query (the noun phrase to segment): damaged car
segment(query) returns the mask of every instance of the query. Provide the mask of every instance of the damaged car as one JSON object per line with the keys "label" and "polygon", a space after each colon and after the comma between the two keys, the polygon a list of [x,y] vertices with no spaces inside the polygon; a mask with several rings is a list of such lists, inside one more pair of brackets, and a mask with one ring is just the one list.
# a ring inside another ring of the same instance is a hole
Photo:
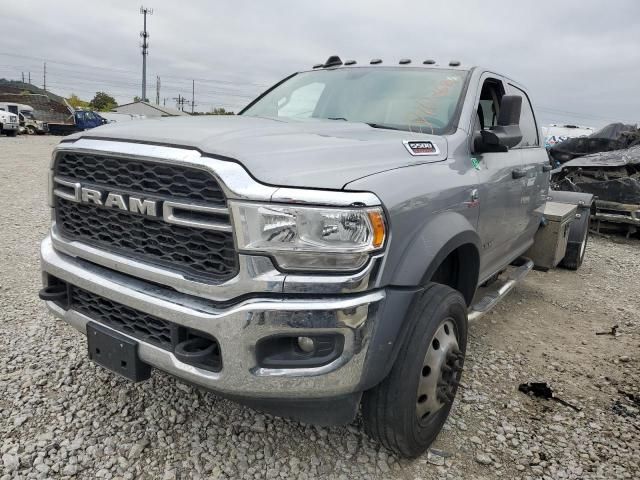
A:
{"label": "damaged car", "polygon": [[589,137],[572,139],[558,145],[550,150],[551,159],[561,163],[560,167],[552,172],[552,185],[555,190],[592,193],[596,198],[592,215],[597,232],[602,227],[626,231],[627,237],[637,232],[640,225],[640,130],[634,126],[619,124],[609,125]]}

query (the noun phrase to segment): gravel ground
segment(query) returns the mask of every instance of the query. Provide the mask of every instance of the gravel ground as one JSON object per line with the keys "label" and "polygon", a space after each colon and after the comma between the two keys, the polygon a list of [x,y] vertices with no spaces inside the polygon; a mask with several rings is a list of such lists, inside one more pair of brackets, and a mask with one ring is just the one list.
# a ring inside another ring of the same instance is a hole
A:
{"label": "gravel ground", "polygon": [[[591,238],[585,263],[580,271],[532,272],[493,313],[471,326],[469,352],[462,386],[449,421],[429,453],[414,461],[399,459],[367,438],[359,419],[344,428],[319,428],[261,414],[179,382],[156,371],[150,381],[133,386],[88,362],[84,336],[48,315],[36,294],[41,282],[38,267],[38,247],[48,228],[49,214],[46,204],[46,169],[56,137],[24,137],[0,139],[1,233],[0,268],[0,478],[225,478],[383,478],[387,479],[484,478],[639,478],[640,467],[640,260],[638,240]],[[579,412],[554,401],[531,398],[517,391],[519,383],[548,380],[561,398],[579,407]],[[618,324],[618,336],[595,334],[608,330]]]}

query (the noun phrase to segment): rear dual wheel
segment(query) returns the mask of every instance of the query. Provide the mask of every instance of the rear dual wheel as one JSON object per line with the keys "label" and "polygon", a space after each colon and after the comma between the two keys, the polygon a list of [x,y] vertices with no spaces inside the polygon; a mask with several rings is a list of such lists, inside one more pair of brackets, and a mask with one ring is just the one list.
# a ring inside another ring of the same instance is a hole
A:
{"label": "rear dual wheel", "polygon": [[590,223],[590,214],[587,212],[582,214],[575,225],[571,225],[572,230],[574,227],[579,234],[577,241],[569,241],[567,244],[565,255],[560,264],[563,267],[572,270],[577,270],[581,265],[584,259],[588,239]]}
{"label": "rear dual wheel", "polygon": [[467,337],[467,306],[461,294],[449,287],[438,284],[430,284],[415,303],[408,318],[409,330],[390,373],[380,384],[364,394],[362,408],[367,433],[390,449],[405,457],[415,457],[424,452],[435,439],[445,422],[452,405],[462,373]]}

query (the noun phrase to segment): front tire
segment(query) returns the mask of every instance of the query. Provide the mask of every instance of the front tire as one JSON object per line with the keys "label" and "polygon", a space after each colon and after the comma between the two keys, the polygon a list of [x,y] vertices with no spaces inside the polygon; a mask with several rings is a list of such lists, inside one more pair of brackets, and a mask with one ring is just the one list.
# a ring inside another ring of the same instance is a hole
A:
{"label": "front tire", "polygon": [[16,137],[18,132],[15,130],[8,130],[10,131],[5,131],[5,134],[10,137]]}
{"label": "front tire", "polygon": [[381,383],[364,394],[362,402],[362,411],[367,433],[389,449],[405,457],[415,457],[425,452],[441,430],[449,414],[462,372],[467,339],[467,307],[464,299],[459,292],[447,286],[431,283],[415,302],[407,319],[409,329],[390,373]]}

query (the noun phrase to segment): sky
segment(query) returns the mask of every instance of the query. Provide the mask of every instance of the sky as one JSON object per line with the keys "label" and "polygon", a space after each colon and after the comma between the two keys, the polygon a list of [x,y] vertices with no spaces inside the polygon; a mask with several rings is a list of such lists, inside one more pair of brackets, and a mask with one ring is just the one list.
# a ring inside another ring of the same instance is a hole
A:
{"label": "sky", "polygon": [[[443,64],[455,58],[468,66],[483,65],[510,77],[527,86],[541,124],[566,123],[598,127],[614,121],[640,123],[640,0],[597,1],[593,0],[532,1],[418,0],[266,0],[142,0],[154,13],[148,17],[149,51],[147,66],[147,97],[156,102],[156,77],[160,77],[160,102],[175,108],[178,94],[191,100],[193,79],[195,83],[195,111],[206,111],[219,106],[236,112],[262,91],[292,72],[307,69],[334,54],[363,63],[380,57],[387,66],[407,57],[419,62],[430,57]],[[141,32],[143,19],[139,4],[130,0],[74,1],[21,0],[3,3],[0,18],[0,77],[19,80],[31,72],[32,83],[42,87],[45,60],[48,90],[68,97],[72,92],[89,101],[98,90],[112,94],[119,103],[128,103],[141,94]]]}

